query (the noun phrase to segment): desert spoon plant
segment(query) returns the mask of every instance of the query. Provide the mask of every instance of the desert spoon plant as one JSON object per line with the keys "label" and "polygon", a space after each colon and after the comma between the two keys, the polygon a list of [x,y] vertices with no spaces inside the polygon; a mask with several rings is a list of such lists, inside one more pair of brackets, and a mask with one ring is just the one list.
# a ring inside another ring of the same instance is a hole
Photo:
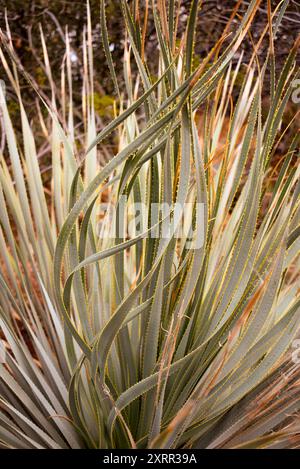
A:
{"label": "desert spoon plant", "polygon": [[[104,1],[100,1],[102,40],[115,90],[114,118],[98,132],[94,99],[93,53],[90,11],[83,37],[83,75],[81,123],[79,132],[72,94],[71,44],[66,34],[66,59],[62,66],[61,90],[54,84],[43,31],[44,68],[52,94],[46,97],[22,68],[13,50],[9,25],[2,37],[1,61],[19,105],[23,141],[17,140],[6,97],[1,89],[1,124],[6,139],[0,155],[0,331],[6,358],[0,366],[0,447],[8,448],[178,448],[295,447],[299,445],[297,414],[300,408],[299,372],[288,353],[300,326],[299,269],[300,230],[299,133],[293,132],[298,115],[286,122],[285,115],[299,72],[294,65],[299,41],[293,46],[281,71],[277,73],[274,40],[289,1],[281,1],[273,12],[268,1],[268,22],[258,43],[253,45],[253,59],[244,65],[241,44],[250,33],[251,23],[261,2],[252,0],[240,20],[235,34],[228,34],[229,26],[211,52],[198,66],[194,49],[199,1],[192,0],[186,29],[180,37],[177,29],[180,10],[175,0],[144,2],[145,18],[150,7],[158,43],[157,64],[147,63],[147,21],[142,21],[137,0],[131,8],[125,0],[120,1],[126,32],[124,47],[124,86],[119,86],[109,45]],[[40,125],[51,152],[51,186],[44,187],[34,133],[23,103],[18,76],[21,72],[35,89],[46,112],[39,112]],[[273,162],[280,142],[291,135],[287,150],[278,164],[275,184]],[[184,207],[184,231],[179,237],[174,207]],[[269,51],[264,63],[258,63],[258,49],[269,36]],[[262,107],[262,92],[270,80],[268,104]],[[113,135],[116,151],[103,163]],[[137,225],[130,207],[143,206]],[[162,210],[153,211],[153,207],[172,207],[166,217]]]}

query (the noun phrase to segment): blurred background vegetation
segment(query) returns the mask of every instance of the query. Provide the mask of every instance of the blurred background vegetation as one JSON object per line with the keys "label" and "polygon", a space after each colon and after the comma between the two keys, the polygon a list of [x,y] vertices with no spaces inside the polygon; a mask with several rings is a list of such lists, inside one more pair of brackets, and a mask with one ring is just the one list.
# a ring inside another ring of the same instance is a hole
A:
{"label": "blurred background vegetation", "polygon": [[[46,94],[50,97],[50,86],[46,77],[40,33],[40,25],[45,37],[53,76],[59,94],[60,84],[61,68],[64,63],[66,31],[70,38],[72,70],[73,76],[73,96],[75,112],[78,108],[78,123],[80,127],[81,96],[83,68],[82,49],[84,26],[87,21],[86,1],[52,0],[0,0],[0,28],[6,30],[6,15],[10,27],[14,48],[24,67]],[[101,41],[99,0],[89,0],[92,16],[93,45],[94,49],[95,91],[94,96],[98,130],[112,117],[115,96]],[[198,24],[195,48],[199,62],[205,57],[212,46],[221,35],[237,3],[237,0],[204,0],[198,15]],[[300,31],[300,1],[290,0],[287,10],[275,42],[277,60],[276,65],[279,70],[283,66],[286,56]],[[109,32],[110,44],[117,76],[121,85],[123,78],[123,55],[124,27],[120,10],[120,3],[116,0],[107,0],[107,21]],[[48,166],[48,147],[44,143],[44,137],[38,121],[37,105],[38,101],[36,94],[24,78],[21,83],[23,101],[33,126],[37,124],[35,134],[39,146],[38,138],[40,134],[41,140],[39,155],[44,163],[46,174]],[[253,43],[256,43],[267,24],[267,2],[263,2],[255,18],[250,35],[242,43],[246,64],[253,51]],[[147,24],[146,55],[155,58],[157,51],[157,42],[150,9]],[[16,128],[18,128],[19,114],[16,96],[8,84],[5,92],[8,94],[10,111],[15,117]],[[191,0],[181,0],[181,13],[179,21],[179,33],[184,30]],[[250,1],[242,1],[237,15],[231,25],[232,30],[238,23],[238,15],[244,12]],[[259,52],[259,56],[262,61],[268,48],[268,34]],[[138,0],[140,18],[143,18],[145,0]],[[5,72],[0,65],[0,78],[7,82]],[[278,4],[278,0],[271,3],[274,10]],[[269,92],[268,88],[265,92],[267,98]],[[154,76],[157,70],[152,70]],[[295,109],[290,109],[293,114]],[[298,54],[298,64],[300,59]]]}
{"label": "blurred background vegetation", "polygon": [[[87,20],[86,1],[54,0],[0,0],[0,27],[5,31],[5,10],[10,27],[14,46],[25,68],[46,91],[48,85],[43,68],[42,55],[39,27],[41,25],[46,38],[47,46],[54,76],[59,79],[61,66],[65,51],[65,34],[67,29],[71,40],[73,71],[75,80],[78,84],[78,90],[75,85],[74,92],[80,95],[80,80],[82,72],[82,48],[83,28]],[[216,41],[220,37],[237,2],[236,0],[204,0],[198,16],[197,40],[195,45],[199,60],[206,55]],[[113,90],[105,62],[105,58],[101,42],[99,0],[89,0],[92,13],[92,21],[97,91],[101,94],[111,94]],[[291,0],[280,28],[276,43],[277,66],[281,67],[287,53],[299,33],[300,27],[300,1]],[[122,81],[122,67],[124,27],[120,10],[120,3],[116,0],[107,0],[107,19],[112,52],[118,77]],[[262,1],[262,6],[256,16],[252,29],[252,35],[255,43],[267,24],[267,11]],[[157,45],[150,9],[150,14],[148,20],[148,35],[146,43],[146,52],[149,56],[157,51]],[[191,0],[181,0],[181,14],[179,31],[184,29]],[[252,52],[251,40],[249,36],[242,44],[246,55],[250,56]],[[239,12],[244,12],[250,1],[242,1]],[[139,0],[140,16],[142,16],[145,0]],[[259,53],[263,56],[269,41],[266,37],[266,48],[262,47]],[[32,96],[32,91],[28,89],[28,105]],[[100,100],[99,106],[106,106],[107,102]],[[274,8],[280,3],[276,0],[272,2]],[[30,87],[24,82],[25,89]]]}

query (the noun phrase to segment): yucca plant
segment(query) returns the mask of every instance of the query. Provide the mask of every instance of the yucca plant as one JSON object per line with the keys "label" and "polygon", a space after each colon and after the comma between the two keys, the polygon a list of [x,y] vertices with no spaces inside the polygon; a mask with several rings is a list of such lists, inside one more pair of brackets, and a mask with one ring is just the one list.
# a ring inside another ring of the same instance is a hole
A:
{"label": "yucca plant", "polygon": [[[1,90],[2,124],[5,140],[0,169],[0,259],[0,330],[6,357],[0,369],[0,446],[8,448],[176,448],[295,447],[299,444],[297,414],[299,407],[299,370],[291,360],[289,349],[300,328],[299,274],[300,219],[299,146],[300,134],[289,130],[297,127],[297,113],[286,123],[285,111],[294,90],[293,83],[299,74],[294,64],[299,40],[294,46],[278,74],[273,40],[289,2],[285,0],[273,12],[268,1],[268,23],[258,43],[253,45],[253,59],[245,65],[240,47],[250,28],[261,1],[252,0],[240,21],[236,33],[229,35],[229,24],[217,44],[199,65],[193,49],[200,1],[192,0],[187,25],[182,38],[177,34],[180,10],[175,0],[144,2],[146,21],[140,17],[138,0],[131,8],[121,0],[126,34],[124,45],[124,87],[120,89],[110,51],[104,1],[100,2],[103,45],[115,90],[114,119],[99,130],[94,101],[92,30],[88,4],[88,23],[83,35],[83,68],[82,113],[73,107],[72,87],[71,44],[66,33],[66,59],[63,63],[61,85],[53,82],[45,39],[41,30],[45,69],[53,94],[47,98],[20,64],[13,50],[9,26],[2,36],[1,60],[19,104],[23,142],[17,141],[6,98]],[[18,75],[22,73],[39,95],[39,119],[44,137],[51,147],[51,185],[43,183],[34,132],[22,100]],[[159,49],[156,65],[147,61],[147,15],[151,7]],[[258,51],[264,38],[269,36],[269,51],[265,63],[259,64]],[[288,147],[275,168],[273,162],[281,141]],[[269,100],[262,108],[262,91],[267,87]],[[236,18],[240,1],[229,22]]]}

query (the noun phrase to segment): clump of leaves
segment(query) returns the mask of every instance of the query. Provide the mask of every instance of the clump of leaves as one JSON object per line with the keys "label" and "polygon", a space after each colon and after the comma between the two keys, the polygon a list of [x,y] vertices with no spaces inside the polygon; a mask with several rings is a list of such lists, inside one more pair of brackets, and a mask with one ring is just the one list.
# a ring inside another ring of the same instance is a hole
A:
{"label": "clump of leaves", "polygon": [[[50,99],[39,94],[50,117],[50,128],[40,112],[41,127],[51,147],[52,173],[50,197],[46,198],[33,134],[23,104],[18,79],[19,64],[12,47],[9,30],[3,41],[2,62],[18,99],[24,140],[17,143],[5,96],[1,94],[2,122],[9,159],[1,154],[0,175],[0,253],[3,269],[0,278],[0,326],[6,354],[0,369],[0,443],[2,447],[25,448],[89,448],[264,447],[297,447],[298,426],[292,415],[299,410],[298,371],[286,354],[300,327],[300,302],[297,282],[299,275],[300,168],[294,163],[299,154],[299,133],[292,137],[266,208],[263,203],[274,156],[286,130],[281,123],[298,74],[294,67],[298,44],[294,45],[279,76],[275,76],[274,38],[289,1],[281,2],[273,13],[269,5],[269,22],[264,33],[270,35],[270,50],[264,65],[257,61],[258,43],[242,80],[237,101],[232,97],[244,58],[239,50],[261,1],[252,0],[235,33],[228,38],[227,31],[204,61],[195,66],[193,47],[199,1],[192,0],[186,30],[178,45],[177,27],[179,14],[174,0],[152,2],[154,24],[159,46],[156,81],[152,81],[144,51],[148,21],[142,21],[134,4],[133,11],[121,0],[128,41],[124,42],[124,89],[119,89],[109,45],[104,1],[100,1],[103,43],[117,96],[116,117],[98,133],[96,125],[91,24],[89,19],[83,45],[84,69],[82,127],[74,125],[69,37],[60,90],[53,83],[44,36],[41,30],[45,72],[53,93]],[[186,235],[178,237],[173,211],[168,215],[169,236],[162,236],[166,219],[158,211],[154,219],[150,212],[154,203],[191,207],[185,212]],[[267,66],[271,69],[270,97],[266,117],[262,118],[262,90]],[[146,205],[138,226],[130,224],[129,203]],[[111,150],[104,144],[113,133],[119,147],[104,166],[102,157]],[[77,141],[84,131],[84,156]],[[203,242],[190,244],[190,233]],[[115,212],[105,208],[104,201],[113,204]],[[33,87],[40,93],[32,79],[22,71]]]}

